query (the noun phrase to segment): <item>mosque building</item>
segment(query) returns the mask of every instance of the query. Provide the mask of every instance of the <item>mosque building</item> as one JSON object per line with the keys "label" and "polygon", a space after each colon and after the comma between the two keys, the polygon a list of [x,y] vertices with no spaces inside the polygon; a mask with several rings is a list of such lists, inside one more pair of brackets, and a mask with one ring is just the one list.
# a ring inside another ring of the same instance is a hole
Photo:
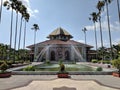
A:
{"label": "mosque building", "polygon": [[[34,57],[35,55],[35,61],[43,61],[48,60],[53,61],[57,61],[61,60],[66,61],[79,61],[81,62],[86,61],[90,61],[90,54],[87,52],[90,52],[90,49],[94,47],[92,46],[87,44],[81,43],[77,41],[73,40],[70,40],[74,37],[64,29],[60,27],[56,29],[51,33],[47,36],[48,39],[50,39],[36,44],[34,46],[34,44],[26,47],[30,49],[31,49],[32,53],[30,54]],[[34,51],[35,49],[35,53]]]}

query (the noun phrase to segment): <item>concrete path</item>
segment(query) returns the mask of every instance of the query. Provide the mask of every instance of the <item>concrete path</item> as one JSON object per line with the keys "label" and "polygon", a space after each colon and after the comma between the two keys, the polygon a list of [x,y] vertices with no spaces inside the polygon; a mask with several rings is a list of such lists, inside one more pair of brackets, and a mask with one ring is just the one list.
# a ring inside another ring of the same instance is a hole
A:
{"label": "concrete path", "polygon": [[[19,88],[13,89],[14,90],[52,90],[56,88],[59,88],[59,89],[56,90],[62,90],[64,89],[60,89],[60,88],[64,87],[68,88],[66,87],[71,88],[75,88],[71,90],[118,90],[113,88],[112,88],[99,85],[99,84],[94,81],[77,81],[79,80],[75,81],[77,80],[65,79],[55,79],[57,80],[45,81],[33,81],[27,86]],[[66,89],[69,90],[71,89]]]}
{"label": "concrete path", "polygon": [[[50,88],[56,88],[54,87],[59,88],[65,86],[67,87],[76,88],[76,90],[120,90],[120,78],[114,77],[111,75],[72,75],[71,78],[67,79],[60,79],[56,77],[58,76],[54,75],[12,75],[12,77],[8,78],[0,78],[0,90],[54,90]],[[52,86],[53,85],[55,86]],[[26,87],[23,87],[24,86]]]}

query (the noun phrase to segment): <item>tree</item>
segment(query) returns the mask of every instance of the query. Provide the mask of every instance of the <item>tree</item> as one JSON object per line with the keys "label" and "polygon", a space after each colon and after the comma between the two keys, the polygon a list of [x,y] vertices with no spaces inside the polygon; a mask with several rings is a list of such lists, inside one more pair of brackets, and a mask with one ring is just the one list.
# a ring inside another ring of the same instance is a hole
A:
{"label": "tree", "polygon": [[25,15],[23,14],[26,14],[27,10],[26,12],[27,8],[23,5],[20,6],[21,19],[20,24],[19,37],[18,50],[20,49],[20,45],[21,37],[22,25],[23,19]]}
{"label": "tree", "polygon": [[10,58],[11,48],[12,40],[12,36],[13,24],[13,10],[15,6],[14,7],[15,3],[11,1],[12,2],[5,1],[3,5],[5,6],[3,7],[7,7],[7,10],[10,10],[11,7],[11,18],[10,31],[10,41],[9,52],[9,56]]}
{"label": "tree", "polygon": [[[85,28],[83,28],[82,31],[84,32],[85,38],[84,51],[84,58],[86,61],[86,43],[87,45],[86,38],[86,33],[87,29]],[[76,61],[75,60],[75,62],[76,62]]]}
{"label": "tree", "polygon": [[[20,6],[20,11],[19,11],[21,15],[20,27],[19,34],[19,38],[18,47],[18,51],[20,48],[21,36],[22,26],[23,18],[24,18],[27,11],[27,8],[23,5]],[[18,53],[18,59],[19,57],[19,51]]]}
{"label": "tree", "polygon": [[[101,18],[101,13],[104,9],[104,3],[105,5],[104,1],[98,1],[97,6],[97,8],[99,12],[97,14],[100,26],[100,30],[101,42],[101,47],[103,47],[103,40],[102,31]],[[103,53],[102,55],[104,55]],[[104,56],[103,57],[104,59]]]}
{"label": "tree", "polygon": [[[17,1],[15,0],[15,6],[16,16],[16,20],[15,31],[15,35],[14,48],[16,51],[16,45],[17,37],[17,33],[18,21],[18,14],[20,10],[20,5],[21,7],[22,3],[21,1]],[[14,51],[14,55],[15,57],[15,53]],[[15,62],[15,58],[14,56],[14,60]]]}
{"label": "tree", "polygon": [[0,59],[3,59],[3,55],[4,49],[4,44],[0,44]]}
{"label": "tree", "polygon": [[119,22],[120,24],[120,9],[119,0],[117,0],[117,2],[118,12]]}
{"label": "tree", "polygon": [[[95,37],[96,49],[96,53],[97,51],[97,40],[96,27],[96,23],[98,19],[97,13],[95,12],[91,12],[93,13],[89,15],[91,15],[91,19],[90,17],[89,20],[92,20],[94,25]],[[96,54],[96,59],[97,57],[97,52]]]}
{"label": "tree", "polygon": [[119,56],[120,49],[120,45],[119,44],[117,45],[113,45],[114,55],[115,58],[117,59]]}
{"label": "tree", "polygon": [[119,78],[120,76],[120,59],[117,59],[112,61],[113,66],[117,68],[118,70]]}
{"label": "tree", "polygon": [[111,34],[110,25],[109,12],[108,4],[110,4],[112,0],[104,0],[105,4],[106,4],[107,16],[108,25],[109,37],[110,42],[111,54],[111,59],[113,59],[113,52],[112,45]]}
{"label": "tree", "polygon": [[[23,45],[23,49],[25,49],[25,45],[26,35],[26,22],[28,22],[30,17],[29,13],[26,12],[24,15],[25,22],[24,29],[24,36]],[[25,60],[25,56],[24,57],[24,62]],[[25,55],[25,51],[24,54]]]}
{"label": "tree", "polygon": [[34,30],[34,59],[36,59],[36,31],[40,29],[39,28],[38,24],[33,24],[33,28],[30,29]]}
{"label": "tree", "polygon": [[0,22],[1,22],[2,10],[2,8],[3,0],[1,0],[1,2],[0,6],[1,4],[0,9]]}

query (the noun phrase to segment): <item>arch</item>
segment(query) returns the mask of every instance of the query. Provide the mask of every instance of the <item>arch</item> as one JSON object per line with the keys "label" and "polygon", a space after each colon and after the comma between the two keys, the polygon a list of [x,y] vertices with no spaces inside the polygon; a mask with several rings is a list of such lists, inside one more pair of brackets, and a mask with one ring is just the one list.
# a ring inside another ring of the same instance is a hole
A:
{"label": "arch", "polygon": [[53,51],[51,51],[51,58],[49,58],[53,61],[55,61],[55,52]]}
{"label": "arch", "polygon": [[68,50],[66,51],[65,52],[65,60],[70,60],[70,54]]}

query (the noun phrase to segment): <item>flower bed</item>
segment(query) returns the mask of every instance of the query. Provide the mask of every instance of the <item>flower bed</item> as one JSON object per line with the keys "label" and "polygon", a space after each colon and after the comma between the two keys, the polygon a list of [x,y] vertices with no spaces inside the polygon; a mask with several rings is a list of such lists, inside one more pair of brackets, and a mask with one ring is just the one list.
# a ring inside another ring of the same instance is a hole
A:
{"label": "flower bed", "polygon": [[9,77],[13,74],[10,72],[5,72],[3,73],[4,72],[0,73],[0,78],[4,78]]}
{"label": "flower bed", "polygon": [[113,72],[112,75],[118,77],[120,77],[120,74],[117,72]]}
{"label": "flower bed", "polygon": [[59,74],[57,75],[59,79],[60,78],[69,78],[69,75],[64,73]]}

